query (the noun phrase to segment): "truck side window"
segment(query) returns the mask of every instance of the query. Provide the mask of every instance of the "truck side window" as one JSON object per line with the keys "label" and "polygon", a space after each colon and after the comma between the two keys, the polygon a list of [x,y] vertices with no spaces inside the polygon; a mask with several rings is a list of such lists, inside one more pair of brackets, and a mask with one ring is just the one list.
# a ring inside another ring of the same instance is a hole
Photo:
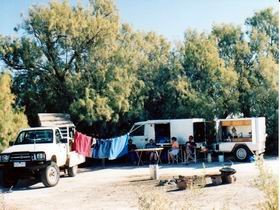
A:
{"label": "truck side window", "polygon": [[56,143],[61,143],[61,136],[59,131],[57,129],[55,132],[56,139]]}
{"label": "truck side window", "polygon": [[70,127],[69,130],[69,137],[72,138],[74,137],[75,129],[74,127]]}

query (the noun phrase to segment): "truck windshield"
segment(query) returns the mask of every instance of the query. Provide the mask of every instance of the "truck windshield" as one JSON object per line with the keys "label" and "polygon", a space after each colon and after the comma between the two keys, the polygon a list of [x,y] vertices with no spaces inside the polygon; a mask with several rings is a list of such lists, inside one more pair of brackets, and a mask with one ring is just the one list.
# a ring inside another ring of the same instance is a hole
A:
{"label": "truck windshield", "polygon": [[24,144],[42,143],[52,143],[53,141],[53,130],[49,129],[44,129],[46,130],[34,130],[22,131],[18,136],[16,142],[15,140],[15,145]]}

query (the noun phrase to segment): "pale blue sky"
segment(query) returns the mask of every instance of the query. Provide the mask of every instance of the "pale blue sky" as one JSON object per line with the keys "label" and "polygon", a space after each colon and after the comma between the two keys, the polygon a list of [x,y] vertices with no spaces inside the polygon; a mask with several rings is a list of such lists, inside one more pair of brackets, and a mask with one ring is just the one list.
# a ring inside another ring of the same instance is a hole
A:
{"label": "pale blue sky", "polygon": [[[273,7],[276,11],[278,8],[278,1],[274,0],[117,0],[116,5],[119,10],[122,22],[130,23],[136,30],[149,31],[154,31],[163,35],[171,41],[178,40],[182,40],[184,33],[187,28],[192,28],[204,31],[209,32],[214,23],[232,23],[242,25],[247,17],[252,16],[254,12],[267,7]],[[15,34],[12,29],[23,19],[20,17],[20,13],[27,14],[29,7],[34,4],[46,4],[49,0],[0,0],[0,34],[5,35],[10,35]],[[76,0],[71,0],[71,2],[76,2]],[[87,0],[83,0],[82,2],[87,2]]]}

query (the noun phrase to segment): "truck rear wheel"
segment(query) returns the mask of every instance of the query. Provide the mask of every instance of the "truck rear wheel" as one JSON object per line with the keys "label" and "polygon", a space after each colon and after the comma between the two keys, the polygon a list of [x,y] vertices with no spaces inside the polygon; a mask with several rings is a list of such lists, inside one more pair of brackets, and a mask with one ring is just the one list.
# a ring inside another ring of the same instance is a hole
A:
{"label": "truck rear wheel", "polygon": [[247,160],[249,155],[251,154],[249,153],[251,153],[247,147],[243,145],[240,145],[236,147],[234,151],[234,154],[237,161],[243,162]]}
{"label": "truck rear wheel", "polygon": [[55,162],[51,162],[51,164],[41,171],[41,179],[43,183],[46,187],[51,187],[55,186],[58,182],[60,178],[60,171],[58,167]]}
{"label": "truck rear wheel", "polygon": [[18,178],[16,174],[14,174],[16,173],[10,170],[4,170],[3,172],[2,179],[2,183],[3,187],[9,188],[16,185],[18,181]]}
{"label": "truck rear wheel", "polygon": [[73,177],[77,175],[78,166],[76,165],[77,166],[70,167],[67,169],[68,175],[71,177]]}

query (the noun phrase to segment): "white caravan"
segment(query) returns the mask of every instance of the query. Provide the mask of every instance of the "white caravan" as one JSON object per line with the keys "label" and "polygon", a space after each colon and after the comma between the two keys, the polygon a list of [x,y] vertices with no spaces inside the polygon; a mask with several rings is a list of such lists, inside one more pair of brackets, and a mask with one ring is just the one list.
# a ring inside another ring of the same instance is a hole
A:
{"label": "white caravan", "polygon": [[164,145],[165,144],[170,144],[170,140],[173,136],[177,138],[179,144],[185,144],[189,136],[193,136],[198,148],[205,144],[211,150],[215,152],[233,153],[238,161],[243,161],[247,160],[249,155],[254,154],[259,154],[265,152],[266,129],[264,117],[260,117],[256,118],[225,119],[220,119],[213,121],[206,121],[202,118],[186,119],[155,120],[144,121],[135,123],[128,134],[138,148],[144,148],[149,139],[153,139],[158,144]]}
{"label": "white caravan", "polygon": [[259,117],[257,118],[252,118],[230,119],[220,119],[216,121],[217,137],[216,142],[212,143],[212,147],[215,152],[233,153],[238,161],[243,161],[247,160],[248,156],[252,154],[262,154],[265,150],[266,132],[265,117]]}
{"label": "white caravan", "polygon": [[194,125],[197,123],[201,123],[206,120],[199,118],[192,119],[179,119],[157,120],[151,120],[140,122],[135,123],[131,129],[129,133],[130,139],[132,139],[134,144],[139,148],[144,148],[151,138],[158,144],[164,145],[165,144],[170,144],[171,137],[176,137],[179,144],[185,144],[188,139],[190,135],[194,136]]}

